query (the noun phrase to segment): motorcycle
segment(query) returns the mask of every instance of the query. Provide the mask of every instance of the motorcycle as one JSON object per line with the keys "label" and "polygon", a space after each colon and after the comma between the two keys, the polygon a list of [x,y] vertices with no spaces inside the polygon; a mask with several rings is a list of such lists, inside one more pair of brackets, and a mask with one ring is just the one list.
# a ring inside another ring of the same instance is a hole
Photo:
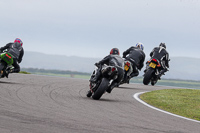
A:
{"label": "motorcycle", "polygon": [[13,69],[13,65],[12,67],[13,62],[13,58],[11,54],[6,52],[2,53],[0,55],[0,70],[1,74],[0,72],[0,78],[4,78],[6,76],[6,72],[10,70],[11,69]]}
{"label": "motorcycle", "polygon": [[143,84],[146,85],[148,85],[151,81],[151,85],[154,86],[160,78],[160,77],[159,75],[162,68],[160,63],[159,60],[155,59],[151,59],[151,60],[147,62],[147,64],[143,80]]}
{"label": "motorcycle", "polygon": [[132,72],[133,71],[132,64],[130,61],[126,60],[124,62],[124,75],[123,80],[119,83],[121,84],[128,83],[129,82],[129,78],[128,78]]}
{"label": "motorcycle", "polygon": [[114,66],[100,65],[101,66],[96,66],[95,69],[92,74],[90,79],[93,79],[97,73],[98,69],[99,71],[100,69],[101,75],[97,82],[93,83],[94,82],[90,82],[89,87],[90,85],[90,89],[87,94],[87,97],[91,97],[91,95],[93,99],[98,100],[101,98],[101,97],[106,91],[109,87],[110,84],[111,86],[112,81],[118,78],[118,68]]}

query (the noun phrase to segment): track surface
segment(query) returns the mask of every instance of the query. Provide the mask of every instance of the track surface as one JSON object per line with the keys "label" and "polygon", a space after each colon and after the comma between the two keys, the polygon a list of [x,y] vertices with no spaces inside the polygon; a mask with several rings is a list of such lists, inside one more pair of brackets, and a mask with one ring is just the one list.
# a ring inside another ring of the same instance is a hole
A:
{"label": "track surface", "polygon": [[32,75],[14,74],[10,74],[8,79],[0,79],[0,133],[200,133],[200,124],[165,114],[147,107],[137,101],[133,98],[133,94],[138,92],[149,91],[160,89],[165,89],[170,87],[165,87],[155,86],[155,87],[136,84],[123,85],[119,88],[115,88],[111,94],[104,94],[100,100],[98,101],[93,100],[85,96],[88,89],[88,80],[57,77],[52,77]]}

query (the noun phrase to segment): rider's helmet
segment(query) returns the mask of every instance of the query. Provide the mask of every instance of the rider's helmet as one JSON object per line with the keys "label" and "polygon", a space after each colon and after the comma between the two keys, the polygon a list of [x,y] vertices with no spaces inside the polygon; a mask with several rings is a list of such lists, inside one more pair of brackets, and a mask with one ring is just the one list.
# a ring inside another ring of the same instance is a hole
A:
{"label": "rider's helmet", "polygon": [[158,46],[163,47],[166,49],[166,47],[165,43],[160,43],[161,44]]}
{"label": "rider's helmet", "polygon": [[144,47],[142,43],[140,42],[136,44],[136,47],[141,48],[139,49],[144,50]]}
{"label": "rider's helmet", "polygon": [[110,55],[112,54],[113,55],[119,55],[120,53],[118,48],[113,48],[112,50],[111,48]]}
{"label": "rider's helmet", "polygon": [[14,40],[14,43],[17,42],[21,44],[22,47],[23,43],[21,39],[17,38]]}

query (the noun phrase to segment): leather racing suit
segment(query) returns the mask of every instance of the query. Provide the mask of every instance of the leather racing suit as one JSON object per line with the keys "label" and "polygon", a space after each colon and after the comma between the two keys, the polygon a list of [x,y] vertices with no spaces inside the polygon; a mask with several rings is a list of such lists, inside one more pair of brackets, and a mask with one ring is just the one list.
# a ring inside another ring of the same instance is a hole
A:
{"label": "leather racing suit", "polygon": [[160,72],[160,76],[166,72],[167,71],[169,70],[166,68],[169,68],[169,55],[166,49],[165,48],[160,46],[161,47],[156,47],[151,51],[150,55],[151,59],[156,58],[154,59],[158,59],[161,64],[162,68],[162,70]]}
{"label": "leather racing suit", "polygon": [[129,61],[130,61],[132,65],[133,71],[130,75],[129,79],[135,76],[138,76],[139,74],[138,68],[140,71],[143,67],[144,66],[145,54],[140,48],[132,46],[133,47],[131,47],[125,51],[123,53],[123,58],[124,58]]}

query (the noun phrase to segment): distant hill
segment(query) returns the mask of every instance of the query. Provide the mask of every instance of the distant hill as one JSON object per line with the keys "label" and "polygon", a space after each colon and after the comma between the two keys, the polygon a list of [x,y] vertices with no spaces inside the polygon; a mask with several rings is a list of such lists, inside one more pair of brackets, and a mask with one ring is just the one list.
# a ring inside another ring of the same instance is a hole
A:
{"label": "distant hill", "polygon": [[[34,68],[47,69],[66,70],[82,72],[90,73],[93,71],[94,67],[94,63],[102,59],[100,58],[88,58],[72,56],[56,55],[52,55],[35,52],[32,52],[26,51],[22,62],[21,65],[22,68]],[[170,57],[171,61],[170,62],[170,71],[166,73],[166,75],[162,78],[175,79],[194,80],[200,80],[200,72],[198,68],[199,68],[200,64],[200,60],[199,58],[179,57]],[[140,76],[143,76],[144,67],[140,73]]]}
{"label": "distant hill", "polygon": [[200,64],[200,58],[181,57],[172,57],[170,63],[170,70],[167,74],[166,72],[166,78],[179,79],[196,80],[200,80],[200,72],[199,68]]}
{"label": "distant hill", "polygon": [[48,69],[65,70],[75,71],[91,73],[93,71],[94,67],[94,63],[100,60],[101,59],[95,58],[86,58],[73,56],[57,55],[52,55],[35,52],[25,52],[22,63],[21,62],[21,67],[28,68],[33,68]]}

